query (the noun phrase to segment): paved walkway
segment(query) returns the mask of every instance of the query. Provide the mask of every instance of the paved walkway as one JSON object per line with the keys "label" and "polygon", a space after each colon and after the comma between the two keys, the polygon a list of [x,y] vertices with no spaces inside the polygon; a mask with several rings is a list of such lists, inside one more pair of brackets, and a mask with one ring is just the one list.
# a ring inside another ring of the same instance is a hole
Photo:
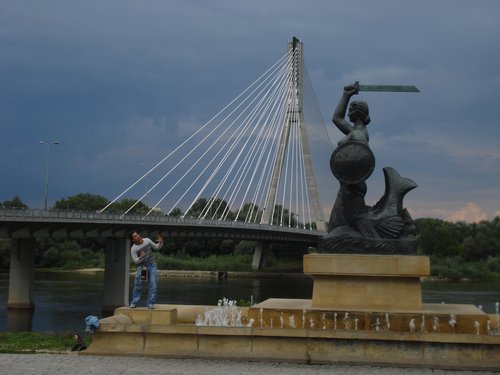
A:
{"label": "paved walkway", "polygon": [[194,374],[213,375],[317,375],[325,374],[332,375],[359,375],[363,374],[378,375],[415,374],[438,375],[495,374],[491,372],[453,371],[442,370],[401,368],[365,366],[331,365],[313,365],[282,363],[278,363],[219,360],[187,359],[173,359],[130,357],[119,357],[79,355],[73,353],[69,354],[0,354],[0,374],[7,375],[50,375],[65,374],[92,375],[131,374],[152,375],[156,374],[169,375],[190,375]]}

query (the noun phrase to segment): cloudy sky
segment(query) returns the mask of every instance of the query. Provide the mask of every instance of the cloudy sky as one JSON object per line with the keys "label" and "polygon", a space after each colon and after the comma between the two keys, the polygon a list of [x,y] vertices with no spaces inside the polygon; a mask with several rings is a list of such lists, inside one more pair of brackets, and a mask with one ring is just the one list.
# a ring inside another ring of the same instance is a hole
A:
{"label": "cloudy sky", "polygon": [[[491,219],[500,213],[500,0],[343,1],[254,0],[250,1],[218,0],[98,0],[75,1],[67,0],[0,0],[0,165],[1,169],[0,202],[18,196],[32,208],[43,208],[46,148],[40,141],[61,143],[51,147],[49,205],[58,199],[84,192],[113,198],[144,172],[141,166],[156,162],[244,89],[284,54],[288,42],[294,35],[304,43],[304,56],[324,120],[330,125],[331,115],[344,85],[357,80],[364,84],[412,84],[421,90],[419,94],[363,93],[359,97],[369,103],[371,112],[370,143],[377,160],[376,170],[368,182],[368,204],[383,195],[382,166],[391,166],[418,183],[418,188],[406,195],[405,204],[413,216],[472,221]],[[333,136],[340,138],[339,132],[333,128]]]}

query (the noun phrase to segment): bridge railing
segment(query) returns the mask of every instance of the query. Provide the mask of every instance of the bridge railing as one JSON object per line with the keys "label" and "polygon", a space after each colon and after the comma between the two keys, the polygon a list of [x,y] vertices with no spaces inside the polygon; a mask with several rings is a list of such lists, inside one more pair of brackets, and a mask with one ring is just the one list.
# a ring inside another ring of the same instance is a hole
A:
{"label": "bridge railing", "polygon": [[300,228],[288,227],[284,227],[273,225],[252,223],[230,220],[219,220],[201,219],[189,217],[155,216],[147,216],[143,214],[131,214],[123,215],[119,213],[107,212],[101,213],[93,211],[65,210],[24,209],[16,208],[0,208],[0,220],[6,221],[11,220],[46,220],[51,221],[64,220],[68,220],[100,222],[135,222],[146,223],[169,224],[196,225],[203,225],[215,227],[230,227],[276,231],[296,232],[316,232],[313,230],[308,230]]}

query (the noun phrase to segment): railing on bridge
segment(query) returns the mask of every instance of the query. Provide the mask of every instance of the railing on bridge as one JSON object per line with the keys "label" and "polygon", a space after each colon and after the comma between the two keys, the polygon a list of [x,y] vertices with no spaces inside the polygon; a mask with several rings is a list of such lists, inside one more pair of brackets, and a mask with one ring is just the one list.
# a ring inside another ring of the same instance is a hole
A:
{"label": "railing on bridge", "polygon": [[121,213],[105,212],[101,213],[93,211],[63,210],[28,209],[14,208],[0,208],[0,221],[48,221],[55,222],[60,221],[67,222],[65,221],[91,222],[96,223],[101,222],[153,224],[158,225],[176,225],[197,226],[201,225],[206,226],[222,228],[226,227],[229,228],[256,229],[264,231],[271,231],[295,233],[306,233],[309,235],[321,235],[325,234],[316,230],[266,224],[250,223],[241,221],[227,220],[215,220],[185,217],[163,216],[159,216],[140,214],[132,214],[122,215]]}

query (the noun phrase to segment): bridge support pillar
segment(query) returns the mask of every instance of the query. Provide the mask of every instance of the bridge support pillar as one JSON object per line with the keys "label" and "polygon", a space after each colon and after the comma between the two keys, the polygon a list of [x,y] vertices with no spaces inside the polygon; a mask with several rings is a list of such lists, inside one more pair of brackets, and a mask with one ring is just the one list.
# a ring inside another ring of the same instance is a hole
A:
{"label": "bridge support pillar", "polygon": [[117,307],[128,306],[129,300],[129,269],[130,265],[129,246],[129,239],[120,239],[110,238],[106,240],[105,251],[105,263],[104,290],[102,308],[103,312],[112,312]]}
{"label": "bridge support pillar", "polygon": [[254,254],[252,264],[252,269],[255,270],[259,270],[263,267],[265,266],[265,262],[266,254],[269,248],[269,243],[266,241],[259,241],[261,242],[257,242],[257,243]]}
{"label": "bridge support pillar", "polygon": [[35,247],[35,239],[13,239],[10,260],[9,289],[7,308],[12,309],[34,309],[34,291]]}

